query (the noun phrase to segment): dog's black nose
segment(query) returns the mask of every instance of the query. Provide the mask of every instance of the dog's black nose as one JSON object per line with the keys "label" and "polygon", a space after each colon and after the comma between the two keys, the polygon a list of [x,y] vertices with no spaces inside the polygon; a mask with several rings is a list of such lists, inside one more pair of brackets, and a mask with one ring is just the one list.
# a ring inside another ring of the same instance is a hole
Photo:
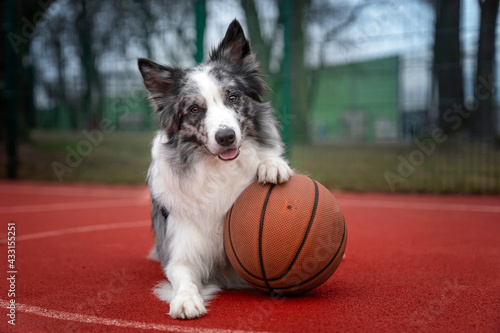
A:
{"label": "dog's black nose", "polygon": [[219,145],[224,146],[229,146],[234,143],[236,135],[234,130],[229,128],[225,128],[220,130],[216,132],[215,137],[216,140]]}

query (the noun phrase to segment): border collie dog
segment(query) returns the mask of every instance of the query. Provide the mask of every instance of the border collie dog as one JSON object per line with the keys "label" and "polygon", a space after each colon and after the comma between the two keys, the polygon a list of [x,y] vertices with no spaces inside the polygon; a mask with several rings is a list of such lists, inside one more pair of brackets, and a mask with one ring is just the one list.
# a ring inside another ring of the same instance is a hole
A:
{"label": "border collie dog", "polygon": [[147,178],[152,201],[152,222],[155,239],[155,251],[168,281],[158,285],[154,293],[161,299],[170,303],[170,316],[174,318],[190,319],[202,316],[206,313],[205,303],[213,294],[222,289],[249,287],[232,268],[225,254],[223,242],[223,228],[226,214],[242,191],[254,181],[277,184],[288,180],[293,173],[283,157],[283,143],[279,134],[271,105],[262,101],[261,96],[267,90],[254,55],[239,23],[235,19],[229,26],[225,36],[217,48],[212,51],[208,60],[197,67],[186,69],[163,66],[146,59],[138,59],[138,65],[160,126],[152,144],[152,159]]}

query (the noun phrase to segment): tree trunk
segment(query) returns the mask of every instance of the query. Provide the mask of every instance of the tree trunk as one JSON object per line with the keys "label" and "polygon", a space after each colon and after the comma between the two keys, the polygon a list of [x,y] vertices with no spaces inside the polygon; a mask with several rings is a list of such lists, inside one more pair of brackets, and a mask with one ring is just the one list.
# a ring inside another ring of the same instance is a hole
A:
{"label": "tree trunk", "polygon": [[82,119],[86,128],[93,129],[97,127],[102,117],[102,102],[101,98],[103,91],[100,75],[96,66],[96,57],[92,43],[92,33],[93,29],[92,16],[93,11],[86,7],[92,3],[86,0],[80,0],[81,10],[76,22],[80,45],[80,59],[85,79],[82,106],[83,106]]}
{"label": "tree trunk", "polygon": [[496,138],[496,116],[493,102],[494,94],[492,85],[494,81],[496,51],[495,46],[496,35],[495,31],[499,4],[499,0],[483,0],[479,2],[481,9],[480,27],[477,56],[477,65],[475,86],[475,98],[477,105],[477,109],[471,112],[470,123],[470,129],[471,139],[489,142],[494,142]]}
{"label": "tree trunk", "polygon": [[262,70],[266,75],[270,73],[270,62],[272,43],[266,43],[263,38],[261,33],[257,11],[255,5],[254,0],[242,0],[241,3],[244,10],[248,28],[248,37],[250,40],[252,51],[257,54],[258,59]]}
{"label": "tree trunk", "polygon": [[[63,46],[61,42],[61,35],[55,31],[51,32],[53,46],[54,50],[58,77],[57,82],[57,105],[55,109],[54,120],[53,127],[60,130],[62,124],[60,122],[62,113],[67,112],[68,108],[67,105],[68,103],[66,97],[66,82],[64,72],[65,64],[63,50]],[[76,129],[76,122],[71,121],[71,125],[72,129]],[[56,28],[62,29],[62,26],[56,25]]]}
{"label": "tree trunk", "polygon": [[255,5],[254,0],[242,0],[242,6],[244,10],[248,28],[248,34],[247,38],[250,40],[252,52],[256,53],[256,56],[265,79],[270,89],[273,93],[267,95],[266,97],[271,101],[277,112],[276,116],[281,118],[281,111],[279,107],[281,103],[281,94],[282,90],[281,83],[276,77],[276,75],[271,75],[270,65],[273,40],[269,41],[265,41],[260,28],[258,14]]}
{"label": "tree trunk", "polygon": [[33,101],[33,75],[32,64],[28,61],[30,57],[25,57],[30,51],[29,47],[31,39],[35,31],[36,24],[53,0],[29,0],[23,1],[7,0],[0,3],[0,24],[3,28],[1,32],[3,44],[3,50],[0,54],[0,83],[3,87],[1,94],[0,113],[0,140],[5,138],[7,167],[7,177],[13,179],[17,178],[18,156],[18,142],[27,139],[29,135],[29,125],[28,121],[33,120],[33,112],[34,108]]}
{"label": "tree trunk", "polygon": [[461,62],[460,33],[460,0],[437,0],[436,5],[435,40],[434,41],[434,62],[433,66],[434,74],[438,87],[439,100],[438,103],[439,127],[447,133],[451,133],[458,129],[451,128],[454,123],[448,120],[455,116],[459,116],[453,107],[455,105],[463,105],[464,100],[462,67]]}
{"label": "tree trunk", "polygon": [[[307,71],[304,64],[304,43],[305,37],[303,29],[304,15],[304,10],[308,1],[306,0],[282,0],[282,7],[286,3],[289,12],[283,14],[283,8],[280,8],[280,21],[289,20],[290,24],[282,24],[286,27],[289,27],[290,41],[285,41],[285,51],[287,54],[283,57],[281,66],[282,78],[288,81],[290,100],[290,110],[287,109],[288,119],[281,119],[285,122],[289,122],[291,129],[291,138],[295,141],[306,142],[310,141],[310,134],[308,128],[308,114],[309,110],[307,106],[308,93],[307,84]],[[272,45],[273,41],[266,42],[262,36],[254,0],[242,0],[242,6],[245,12],[252,49],[256,53],[264,74],[270,73],[270,65]],[[282,82],[268,82],[277,96],[279,92],[282,96],[288,93],[281,90],[286,85]],[[274,103],[277,108],[280,103]],[[282,108],[287,106],[282,104]],[[288,123],[283,126],[288,126]]]}

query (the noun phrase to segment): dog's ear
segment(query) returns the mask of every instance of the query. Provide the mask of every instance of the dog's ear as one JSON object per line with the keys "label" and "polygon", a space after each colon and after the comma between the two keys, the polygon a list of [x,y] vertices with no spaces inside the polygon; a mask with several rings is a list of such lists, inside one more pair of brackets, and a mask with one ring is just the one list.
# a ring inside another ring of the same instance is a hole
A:
{"label": "dog's ear", "polygon": [[150,60],[142,58],[138,58],[138,66],[143,78],[145,86],[150,93],[152,99],[164,97],[169,94],[172,86],[172,79],[173,69],[156,63]]}
{"label": "dog's ear", "polygon": [[232,21],[227,30],[225,36],[217,48],[218,49],[213,50],[209,58],[213,61],[221,59],[227,59],[232,63],[237,65],[241,65],[246,57],[251,54],[250,43],[246,38],[242,28],[239,22],[236,19]]}
{"label": "dog's ear", "polygon": [[163,128],[166,130],[168,135],[171,136],[179,127],[179,116],[177,112],[166,112],[166,110],[171,110],[171,106],[172,100],[171,96],[175,95],[177,83],[180,82],[183,76],[183,70],[179,68],[173,68],[160,65],[150,60],[141,58],[138,61],[138,66],[143,78],[145,86],[149,92],[149,97],[155,110],[158,115]]}

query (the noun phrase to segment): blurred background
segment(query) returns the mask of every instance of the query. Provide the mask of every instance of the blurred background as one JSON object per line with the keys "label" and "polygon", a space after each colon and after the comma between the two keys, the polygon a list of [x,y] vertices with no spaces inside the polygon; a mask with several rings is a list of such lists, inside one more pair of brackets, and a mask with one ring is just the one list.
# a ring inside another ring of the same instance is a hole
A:
{"label": "blurred background", "polygon": [[241,22],[261,65],[271,91],[266,97],[274,105],[292,166],[335,190],[390,192],[473,193],[500,194],[500,159],[498,101],[498,0],[185,0],[181,1],[165,0],[3,0],[1,4],[2,38],[0,81],[2,90],[0,138],[1,178],[53,181],[144,184],[150,157],[150,145],[156,126],[136,63],[140,56],[168,65],[191,66],[202,61],[222,38],[229,23],[235,18]]}

